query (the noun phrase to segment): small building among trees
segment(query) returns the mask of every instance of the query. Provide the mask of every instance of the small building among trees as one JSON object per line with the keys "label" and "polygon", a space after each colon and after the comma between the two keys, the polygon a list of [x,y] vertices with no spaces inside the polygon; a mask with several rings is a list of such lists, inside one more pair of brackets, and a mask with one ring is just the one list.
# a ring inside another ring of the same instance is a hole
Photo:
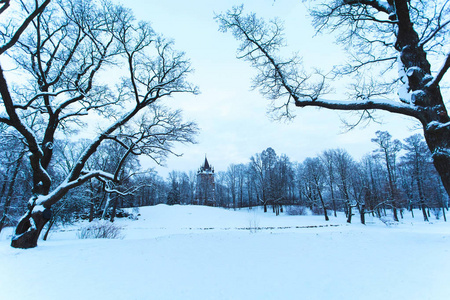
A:
{"label": "small building among trees", "polygon": [[205,155],[205,160],[203,164],[197,172],[197,179],[195,197],[195,204],[202,205],[212,206],[216,206],[215,197],[215,186],[214,173],[214,169],[209,163]]}

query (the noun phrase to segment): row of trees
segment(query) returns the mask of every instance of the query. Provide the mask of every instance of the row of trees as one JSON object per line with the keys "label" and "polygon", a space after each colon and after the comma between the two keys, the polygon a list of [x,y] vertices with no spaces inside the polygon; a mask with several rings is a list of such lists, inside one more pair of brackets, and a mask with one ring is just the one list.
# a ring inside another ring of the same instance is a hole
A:
{"label": "row of trees", "polygon": [[[445,211],[448,207],[448,198],[431,161],[431,155],[421,135],[415,134],[401,142],[395,139],[386,131],[378,131],[372,140],[377,149],[357,161],[344,149],[328,149],[314,157],[307,158],[302,162],[292,162],[287,155],[277,155],[272,147],[252,156],[247,164],[231,164],[226,171],[217,172],[215,178],[215,193],[216,205],[228,208],[263,206],[266,212],[269,206],[277,214],[287,205],[299,205],[309,207],[314,213],[321,214],[328,220],[330,213],[337,217],[337,212],[344,211],[348,222],[352,222],[352,210],[357,209],[361,218],[361,222],[365,222],[364,215],[370,214],[382,217],[389,209],[397,222],[406,209],[414,214],[413,208],[421,208],[423,220],[428,221],[430,210],[445,217]],[[123,214],[122,208],[164,204],[194,204],[197,177],[195,171],[185,172],[172,171],[165,181],[153,170],[142,171],[138,158],[131,155],[122,163],[123,149],[116,143],[110,142],[99,148],[91,167],[115,170],[121,163],[120,174],[121,181],[114,190],[104,182],[91,180],[84,186],[71,190],[55,207],[47,231],[56,223],[71,222],[81,218],[85,219],[106,218],[113,221],[116,216]],[[16,149],[1,157],[0,180],[0,229],[6,225],[14,225],[27,203],[23,197],[29,193],[32,175],[26,164],[23,148],[13,135],[3,135],[1,146]],[[57,141],[54,150],[58,162],[49,171],[53,178],[62,180],[88,141],[81,140],[77,142]]]}
{"label": "row of trees", "polygon": [[[276,214],[281,210],[283,205],[306,205],[314,211],[324,215],[327,221],[330,211],[336,216],[338,211],[345,211],[348,223],[352,221],[352,209],[357,209],[361,217],[361,222],[365,223],[364,216],[368,213],[379,216],[386,215],[386,209],[392,210],[394,221],[398,221],[405,208],[413,213],[413,208],[421,208],[424,221],[428,221],[430,209],[440,211],[444,216],[448,205],[448,198],[439,176],[432,164],[431,155],[422,136],[418,134],[413,135],[401,142],[395,139],[387,131],[378,131],[372,141],[377,146],[376,150],[357,161],[345,149],[333,149],[324,151],[316,157],[308,158],[301,163],[293,162],[285,155],[278,156],[273,148],[269,148],[252,156],[248,164],[231,164],[226,171],[216,173],[216,201],[218,205],[230,208],[250,207],[263,204],[266,212],[269,204]],[[183,173],[171,173],[171,190],[177,195],[171,203],[191,204],[193,198],[194,176]]]}

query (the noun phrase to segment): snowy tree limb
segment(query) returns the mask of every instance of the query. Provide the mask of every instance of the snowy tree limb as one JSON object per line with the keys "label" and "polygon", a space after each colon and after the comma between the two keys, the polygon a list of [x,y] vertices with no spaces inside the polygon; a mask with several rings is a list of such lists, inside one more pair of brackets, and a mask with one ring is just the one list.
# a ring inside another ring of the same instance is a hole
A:
{"label": "snowy tree limb", "polygon": [[400,114],[406,115],[420,119],[421,117],[420,112],[414,107],[409,105],[391,101],[370,100],[362,102],[350,101],[336,101],[320,99],[314,100],[302,100],[300,99],[295,101],[295,105],[298,107],[314,106],[337,110],[369,110],[378,109]]}

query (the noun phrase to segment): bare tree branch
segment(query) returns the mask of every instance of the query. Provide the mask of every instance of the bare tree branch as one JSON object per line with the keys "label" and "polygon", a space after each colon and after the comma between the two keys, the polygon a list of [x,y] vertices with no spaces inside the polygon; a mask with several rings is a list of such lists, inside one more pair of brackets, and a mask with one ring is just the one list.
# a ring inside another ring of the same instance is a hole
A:
{"label": "bare tree branch", "polygon": [[[50,2],[50,0],[46,0],[40,5],[38,5],[36,0],[36,6],[33,12],[29,14],[29,15],[23,22],[12,36],[10,40],[5,44],[2,46],[0,46],[0,55],[7,51],[9,49],[16,44],[22,34],[28,26],[45,8]],[[5,5],[7,4],[9,5],[9,1],[5,2],[7,3],[2,7],[0,13],[4,11],[4,7],[6,9]]]}

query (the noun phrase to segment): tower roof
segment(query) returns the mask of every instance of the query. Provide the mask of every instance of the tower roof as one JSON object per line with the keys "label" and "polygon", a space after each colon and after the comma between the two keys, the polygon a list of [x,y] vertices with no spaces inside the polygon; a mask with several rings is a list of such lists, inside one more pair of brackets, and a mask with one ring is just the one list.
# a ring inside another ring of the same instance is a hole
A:
{"label": "tower roof", "polygon": [[199,173],[202,172],[214,172],[214,169],[213,168],[209,163],[206,157],[206,154],[205,156],[205,160],[202,166],[200,167],[199,172]]}
{"label": "tower roof", "polygon": [[205,155],[205,160],[203,166],[203,167],[205,170],[210,169],[210,166],[206,157]]}

